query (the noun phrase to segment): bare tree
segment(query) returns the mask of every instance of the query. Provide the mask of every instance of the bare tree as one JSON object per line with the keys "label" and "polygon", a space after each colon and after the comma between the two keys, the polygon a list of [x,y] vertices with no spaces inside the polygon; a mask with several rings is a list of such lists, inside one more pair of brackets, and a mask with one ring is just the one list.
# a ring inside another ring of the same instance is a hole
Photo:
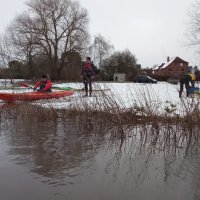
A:
{"label": "bare tree", "polygon": [[4,36],[0,37],[0,66],[1,68],[5,68],[8,67],[8,63],[10,62],[12,58],[11,49],[9,47],[9,43],[6,37],[7,36]]}
{"label": "bare tree", "polygon": [[188,30],[186,35],[189,42],[189,45],[198,49],[198,53],[200,53],[200,48],[199,50],[200,44],[200,0],[196,0],[191,7],[189,11],[189,25]]}
{"label": "bare tree", "polygon": [[75,50],[79,52],[83,51],[87,47],[87,43],[89,35],[87,31],[88,17],[87,11],[85,9],[81,8],[79,3],[75,1],[65,0],[30,0],[26,3],[29,9],[27,12],[17,17],[9,27],[9,36],[11,42],[15,47],[16,50],[15,55],[24,59],[31,64],[33,56],[42,55],[46,55],[51,63],[52,75],[51,73],[53,79],[58,79],[61,71],[66,63],[66,56],[65,56],[68,51]]}
{"label": "bare tree", "polygon": [[2,68],[0,72],[1,72],[1,75],[4,79],[5,77],[5,87],[6,85],[6,78],[10,78],[10,82],[13,83],[13,74],[11,70],[9,68],[9,64],[13,58],[12,55],[12,47],[11,49],[10,44],[7,37],[5,36],[7,35],[0,37],[0,68]]}
{"label": "bare tree", "polygon": [[29,69],[30,74],[33,75],[33,58],[36,56],[40,55],[44,55],[44,50],[40,47],[39,43],[39,39],[36,34],[34,34],[32,29],[31,31],[30,27],[34,24],[32,20],[27,12],[24,12],[24,13],[16,17],[13,21],[8,28],[7,33],[10,44],[10,47],[12,44],[12,57],[16,60],[27,62]]}
{"label": "bare tree", "polygon": [[102,69],[104,73],[107,77],[113,78],[114,73],[125,73],[127,77],[127,80],[132,80],[132,79],[137,73],[139,69],[139,65],[137,65],[137,60],[134,54],[132,54],[128,49],[120,52],[115,52],[109,57],[103,61]]}
{"label": "bare tree", "polygon": [[99,67],[100,68],[101,68],[103,60],[110,56],[111,53],[114,48],[110,43],[106,41],[104,37],[99,34],[100,35],[95,36],[93,44],[92,44],[89,49],[90,51],[91,56],[92,54],[92,59]]}

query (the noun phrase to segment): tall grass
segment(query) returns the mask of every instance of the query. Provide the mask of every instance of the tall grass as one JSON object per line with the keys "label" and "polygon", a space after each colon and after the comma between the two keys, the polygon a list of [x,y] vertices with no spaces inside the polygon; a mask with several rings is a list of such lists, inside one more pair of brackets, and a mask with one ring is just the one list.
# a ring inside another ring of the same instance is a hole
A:
{"label": "tall grass", "polygon": [[148,87],[139,88],[135,87],[134,94],[131,93],[133,90],[128,88],[129,95],[126,100],[130,103],[128,107],[120,93],[113,93],[111,90],[107,91],[100,90],[94,94],[94,96],[91,100],[88,98],[80,98],[81,92],[73,99],[74,102],[70,108],[61,110],[50,107],[48,109],[24,103],[15,105],[13,107],[5,108],[1,108],[0,112],[1,116],[1,124],[5,125],[8,118],[12,118],[16,120],[26,118],[30,118],[33,123],[37,123],[42,121],[46,121],[54,123],[57,118],[73,117],[76,121],[80,131],[84,134],[89,133],[101,134],[104,135],[110,133],[112,138],[118,138],[120,142],[120,146],[121,148],[125,138],[130,137],[130,133],[133,132],[139,128],[139,134],[142,140],[146,145],[147,140],[152,146],[155,146],[160,149],[170,148],[171,146],[180,148],[185,142],[188,144],[194,140],[198,141],[200,125],[199,99],[195,98],[183,98],[180,105],[173,105],[170,101],[165,102],[165,106],[161,106],[162,102],[160,102],[158,96]]}
{"label": "tall grass", "polygon": [[[81,100],[78,98],[75,106],[72,106],[70,110],[76,117],[82,130],[86,132],[91,131],[97,130],[112,131],[112,137],[118,137],[122,141],[125,139],[132,128],[138,126],[142,127],[142,138],[146,138],[145,134],[147,131],[151,133],[151,144],[164,143],[161,149],[172,142],[176,144],[175,146],[179,147],[180,141],[186,140],[189,141],[193,138],[198,138],[198,132],[200,128],[200,115],[199,104],[200,100],[197,98],[185,98],[181,99],[181,104],[175,106],[171,101],[166,101],[164,107],[159,100],[158,96],[149,88],[144,87],[143,89],[134,88],[136,94],[129,95],[127,98],[129,102],[129,107],[124,102],[124,96],[122,99],[119,93],[113,93],[110,91],[101,91],[96,94],[92,101],[88,101],[88,99],[81,98]],[[131,93],[132,90],[128,91]]]}

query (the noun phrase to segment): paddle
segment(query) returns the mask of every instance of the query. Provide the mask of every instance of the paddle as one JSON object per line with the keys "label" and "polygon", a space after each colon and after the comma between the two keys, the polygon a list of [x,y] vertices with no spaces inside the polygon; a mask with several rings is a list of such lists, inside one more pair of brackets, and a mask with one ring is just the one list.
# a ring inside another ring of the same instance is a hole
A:
{"label": "paddle", "polygon": [[20,82],[20,84],[21,86],[33,89],[35,88],[31,86],[22,82]]}
{"label": "paddle", "polygon": [[[21,86],[33,89],[35,88],[31,86],[22,82],[20,82],[20,84]],[[56,98],[56,97],[50,94],[43,91],[39,91],[46,94],[47,95],[53,97],[51,98]]]}
{"label": "paddle", "polygon": [[[52,86],[52,89],[63,90],[76,90],[74,88],[68,87],[64,87],[64,88],[56,86]],[[21,86],[33,89],[35,88],[31,86],[22,82],[20,82],[20,84]]]}
{"label": "paddle", "polygon": [[[52,89],[63,90],[71,90],[78,91],[82,91],[85,89],[83,88],[78,89],[70,87],[66,87],[52,86]],[[22,82],[20,82],[20,85],[28,88],[34,89],[35,88],[31,86]],[[105,89],[93,89],[93,91],[106,91],[111,89],[107,88]]]}
{"label": "paddle", "polygon": [[64,87],[52,86],[52,89],[63,90],[76,90],[74,88],[68,87]]}
{"label": "paddle", "polygon": [[[62,88],[63,87],[52,86],[52,89],[65,90],[75,90],[75,89],[70,87],[66,87]],[[33,89],[35,88],[31,86],[22,82],[20,82],[20,84],[21,86]]]}

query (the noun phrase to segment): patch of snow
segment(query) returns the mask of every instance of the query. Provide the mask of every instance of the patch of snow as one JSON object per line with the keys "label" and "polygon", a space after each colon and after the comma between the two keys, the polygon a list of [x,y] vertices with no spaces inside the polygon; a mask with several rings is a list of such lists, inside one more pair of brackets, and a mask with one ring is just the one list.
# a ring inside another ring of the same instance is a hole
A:
{"label": "patch of snow", "polygon": [[[84,90],[75,91],[73,95],[57,99],[55,99],[31,102],[33,104],[49,108],[63,109],[67,109],[75,107],[79,109],[85,109],[83,108],[92,109],[103,110],[106,106],[112,108],[116,107],[123,110],[128,109],[132,109],[136,107],[143,107],[148,106],[149,112],[153,112],[159,114],[164,114],[166,107],[170,108],[175,107],[175,113],[180,114],[183,108],[183,102],[190,102],[194,101],[194,99],[190,98],[185,98],[183,93],[183,98],[179,98],[179,94],[178,92],[179,88],[179,84],[175,85],[164,82],[159,82],[156,84],[132,83],[132,82],[121,83],[111,82],[107,83],[101,82],[94,82],[93,85],[93,92],[92,97],[83,97],[84,93]],[[55,86],[62,87],[71,87],[77,89],[83,89],[83,83],[64,83],[62,84],[58,84]],[[27,89],[22,89],[20,92],[26,92],[29,90]],[[1,90],[1,92],[10,92],[5,90]],[[199,101],[200,100],[195,98],[195,101]],[[199,87],[199,83],[195,86]],[[14,92],[19,92],[18,89],[17,91],[11,91]]]}

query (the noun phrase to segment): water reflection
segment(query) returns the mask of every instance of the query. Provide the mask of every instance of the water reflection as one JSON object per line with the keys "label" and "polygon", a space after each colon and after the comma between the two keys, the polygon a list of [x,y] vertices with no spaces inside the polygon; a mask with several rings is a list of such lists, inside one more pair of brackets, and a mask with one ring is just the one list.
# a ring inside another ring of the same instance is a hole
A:
{"label": "water reflection", "polygon": [[[191,134],[182,129],[174,134],[173,127],[170,128],[171,132],[163,126],[159,127],[159,131],[154,130],[151,125],[145,127],[145,129],[138,125],[126,130],[127,134],[126,138],[122,143],[117,137],[113,137],[113,130],[108,131],[103,134],[96,134],[96,132],[88,132],[80,129],[79,123],[76,119],[46,110],[42,111],[34,107],[32,111],[25,109],[26,114],[20,114],[21,109],[5,110],[1,111],[1,134],[0,161],[1,163],[0,174],[2,180],[0,184],[0,191],[3,199],[7,199],[11,200],[17,197],[22,200],[28,199],[60,199],[86,199],[90,200],[105,199],[113,199],[117,200],[126,199],[184,199],[200,199],[199,187],[200,185],[200,174],[199,170],[200,162],[198,132]],[[91,126],[91,130],[98,130],[93,128]],[[23,193],[20,188],[24,188]]]}
{"label": "water reflection", "polygon": [[[9,127],[6,131],[7,133],[5,138],[7,143],[10,147],[9,154],[12,155],[16,155],[16,163],[19,164],[28,165],[32,172],[35,172],[40,175],[50,177],[58,177],[60,178],[65,177],[65,170],[78,167],[83,163],[92,157],[95,151],[99,147],[98,143],[93,146],[92,141],[93,137],[88,135],[86,137],[80,133],[76,127],[76,122],[73,120],[61,118],[58,118],[54,121],[37,121],[33,115],[31,118],[29,117],[24,118],[10,119]],[[69,173],[68,176],[71,177],[75,176],[72,172],[72,174]]]}
{"label": "water reflection", "polygon": [[[131,132],[130,137],[124,141],[124,147],[117,152],[113,152],[113,157],[108,156],[110,159],[107,171],[112,171],[112,173],[107,173],[112,176],[114,181],[119,181],[119,179],[123,179],[124,183],[128,183],[127,188],[131,186],[135,196],[139,199],[180,199],[200,199],[199,187],[200,181],[200,174],[199,170],[200,162],[200,151],[199,147],[198,132],[190,133],[183,130],[173,135],[173,133],[166,134],[165,129],[162,129],[158,138],[156,138],[160,141],[155,143],[155,135],[150,131],[151,127],[145,131],[139,133],[136,127]],[[148,190],[147,188],[151,188],[151,195],[147,196],[144,192]]]}

